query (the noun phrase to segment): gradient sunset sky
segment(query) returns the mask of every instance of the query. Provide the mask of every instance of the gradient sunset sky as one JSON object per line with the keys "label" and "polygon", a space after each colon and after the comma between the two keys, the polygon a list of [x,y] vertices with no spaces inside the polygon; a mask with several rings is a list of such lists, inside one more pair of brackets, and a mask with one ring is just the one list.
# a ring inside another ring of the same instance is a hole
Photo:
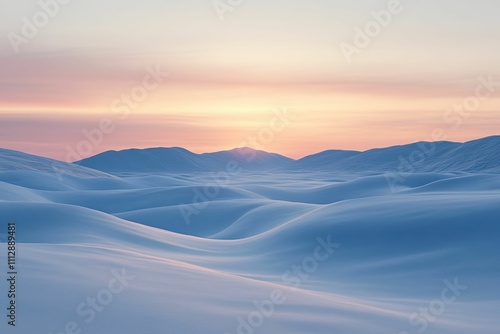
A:
{"label": "gradient sunset sky", "polygon": [[[180,146],[198,153],[235,148],[270,125],[276,110],[285,110],[294,115],[293,120],[269,142],[256,148],[279,153],[296,158],[328,149],[365,149],[432,139],[436,129],[441,129],[444,139],[462,141],[500,133],[500,2],[496,0],[400,0],[401,13],[393,15],[390,23],[348,62],[341,51],[341,43],[354,44],[355,27],[363,28],[373,19],[372,11],[387,10],[389,1],[361,0],[244,0],[221,19],[212,0],[105,0],[73,0],[59,7],[57,14],[16,52],[11,43],[13,33],[22,36],[23,17],[31,21],[41,9],[38,1],[2,1],[0,25],[0,147],[65,160],[68,146],[74,148],[85,138],[81,131],[96,129],[102,119],[111,119],[115,127],[87,156],[113,149]],[[122,120],[113,103],[142,83],[148,68],[159,68],[170,75]],[[481,78],[498,82],[495,90],[468,111],[460,111],[460,105],[473,101]]]}

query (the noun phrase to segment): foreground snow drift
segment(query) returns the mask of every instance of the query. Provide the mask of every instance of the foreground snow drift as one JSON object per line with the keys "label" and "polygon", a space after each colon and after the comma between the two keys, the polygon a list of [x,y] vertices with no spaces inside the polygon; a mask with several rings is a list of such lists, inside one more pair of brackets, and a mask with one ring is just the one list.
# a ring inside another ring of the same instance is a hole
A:
{"label": "foreground snow drift", "polygon": [[[18,279],[17,324],[15,329],[2,320],[0,333],[104,333],[108,334],[199,333],[433,333],[498,333],[500,254],[500,175],[462,174],[409,174],[396,189],[390,187],[384,175],[359,176],[322,173],[251,173],[234,176],[223,184],[215,182],[212,174],[130,176],[121,178],[98,175],[94,177],[26,171],[0,172],[1,269],[5,274],[7,222],[16,223]],[[9,289],[5,279],[0,286],[2,294]]]}

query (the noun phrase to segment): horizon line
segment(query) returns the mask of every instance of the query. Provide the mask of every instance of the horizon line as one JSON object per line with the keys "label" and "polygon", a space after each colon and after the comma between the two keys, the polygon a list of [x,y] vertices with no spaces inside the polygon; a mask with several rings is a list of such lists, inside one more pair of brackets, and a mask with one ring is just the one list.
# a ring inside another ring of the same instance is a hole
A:
{"label": "horizon line", "polygon": [[249,149],[258,152],[277,155],[287,158],[294,161],[298,161],[311,156],[331,151],[365,153],[373,150],[390,148],[413,145],[420,143],[445,143],[464,144],[489,138],[500,137],[500,134],[496,134],[465,141],[450,141],[446,140],[428,141],[423,140],[381,147],[374,147],[366,150],[336,149],[335,148],[319,151],[315,153],[308,154],[300,158],[296,159],[280,153],[267,151],[264,149],[255,148],[246,146],[229,149],[225,149],[217,151],[199,153],[180,146],[158,146],[141,148],[133,147],[116,150],[108,150],[84,157],[82,159],[71,161],[66,161],[41,155],[26,152],[18,150],[0,147],[1,150],[11,151],[45,158],[66,163],[71,163],[71,164],[91,158],[110,152],[121,152],[133,150],[138,150],[140,151],[158,149],[180,149],[196,155],[212,154],[236,151],[236,150]]}

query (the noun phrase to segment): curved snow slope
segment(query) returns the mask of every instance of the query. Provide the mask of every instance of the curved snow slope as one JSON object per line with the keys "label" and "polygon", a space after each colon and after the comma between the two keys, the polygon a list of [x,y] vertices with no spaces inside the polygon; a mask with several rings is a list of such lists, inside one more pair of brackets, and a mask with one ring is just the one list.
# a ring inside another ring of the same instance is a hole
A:
{"label": "curved snow slope", "polygon": [[[389,187],[385,175],[358,176],[326,173],[242,173],[219,185],[210,174],[86,178],[29,171],[0,172],[1,241],[5,243],[7,222],[15,221],[17,226],[20,318],[14,331],[2,320],[0,328],[1,333],[61,333],[68,322],[74,321],[84,333],[131,334],[173,333],[186,334],[211,333],[353,333],[418,333],[426,324],[425,333],[498,334],[500,295],[497,282],[500,277],[500,174],[408,174],[396,189]],[[110,283],[123,269],[126,277],[124,291],[113,293],[91,321],[87,298],[104,298]],[[458,285],[456,297],[429,320],[415,315],[422,308],[437,307],[443,292],[450,284]],[[6,253],[0,252],[0,269],[5,273]],[[279,303],[269,304],[271,297],[279,296]],[[0,291],[6,291],[2,281]]]}
{"label": "curved snow slope", "polygon": [[25,170],[26,171],[35,171],[51,173],[59,175],[62,174],[83,177],[111,177],[111,176],[103,172],[69,163],[65,163],[60,161],[33,155],[27,154],[22,152],[5,149],[0,148],[0,172]]}

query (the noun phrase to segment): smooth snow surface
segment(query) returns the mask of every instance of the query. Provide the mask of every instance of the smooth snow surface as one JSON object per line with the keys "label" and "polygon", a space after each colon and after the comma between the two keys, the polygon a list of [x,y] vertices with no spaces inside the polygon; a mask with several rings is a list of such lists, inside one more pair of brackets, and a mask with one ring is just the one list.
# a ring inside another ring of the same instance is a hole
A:
{"label": "smooth snow surface", "polygon": [[[18,325],[14,328],[6,325],[5,311],[1,312],[0,333],[41,334],[63,334],[68,323],[75,322],[82,333],[95,334],[234,334],[303,334],[307,333],[384,334],[420,333],[437,334],[499,334],[500,322],[500,175],[461,172],[404,174],[404,181],[390,188],[385,174],[357,174],[298,170],[291,172],[241,172],[217,178],[214,173],[134,174],[113,177],[76,166],[53,173],[45,168],[15,168],[21,164],[13,154],[2,150],[0,175],[1,271],[6,274],[6,226],[9,221],[16,221],[18,245]],[[123,270],[132,277],[118,294],[106,294],[110,281]],[[76,311],[90,299],[98,297],[106,303],[91,318]],[[456,282],[461,288],[456,293],[446,290],[447,303],[442,302],[444,289]],[[6,308],[6,280],[1,279],[2,310]],[[419,314],[419,308],[434,310],[426,318]],[[270,305],[268,301],[277,295],[280,302]]]}

